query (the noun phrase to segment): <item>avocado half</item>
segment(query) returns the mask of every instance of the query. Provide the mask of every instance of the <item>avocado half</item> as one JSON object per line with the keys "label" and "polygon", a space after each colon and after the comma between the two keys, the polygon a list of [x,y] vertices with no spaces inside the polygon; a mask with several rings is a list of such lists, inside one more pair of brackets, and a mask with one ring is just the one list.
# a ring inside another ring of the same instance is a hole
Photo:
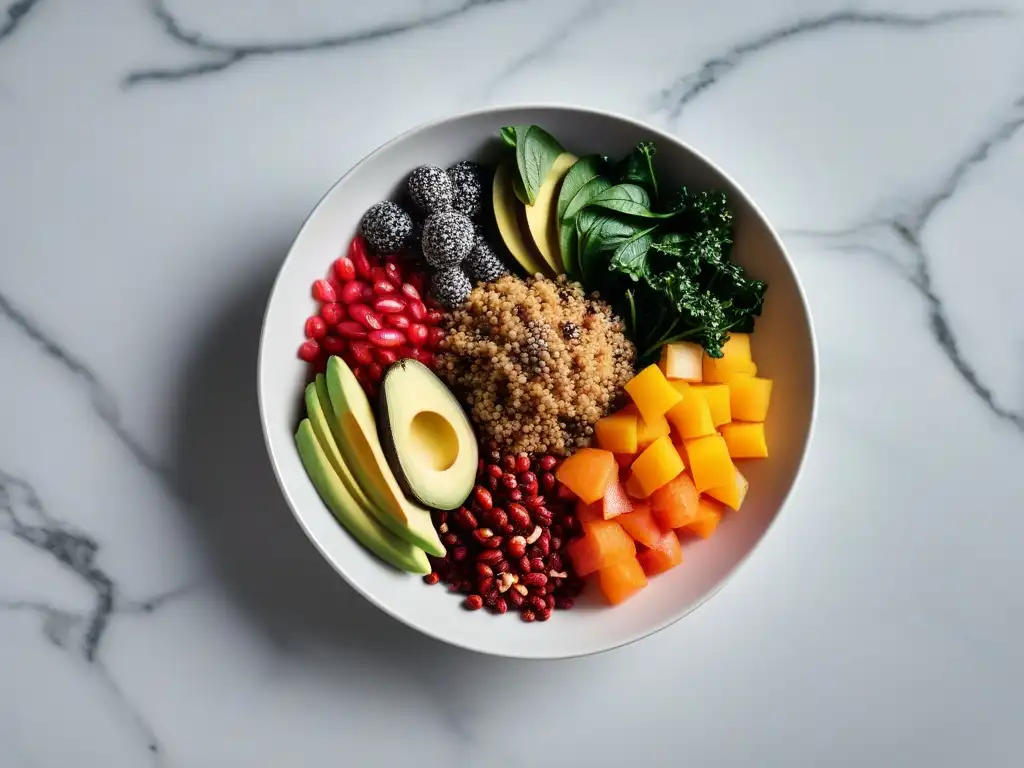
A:
{"label": "avocado half", "polygon": [[380,431],[385,452],[404,490],[422,503],[433,508],[448,510],[458,508],[471,493],[475,483],[478,461],[477,442],[470,422],[458,401],[443,382],[427,367],[416,360],[402,359],[389,369],[382,382],[380,406]]}

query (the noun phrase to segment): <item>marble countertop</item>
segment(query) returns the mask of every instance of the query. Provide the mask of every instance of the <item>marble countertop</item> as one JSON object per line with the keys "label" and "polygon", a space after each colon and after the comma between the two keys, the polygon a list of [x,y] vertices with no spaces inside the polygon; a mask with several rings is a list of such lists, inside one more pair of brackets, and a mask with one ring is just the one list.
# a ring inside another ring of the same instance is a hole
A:
{"label": "marble countertop", "polygon": [[[698,2],[416,0],[367,3],[182,0],[0,1],[0,767],[310,765],[663,765],[674,759],[696,766],[1018,766],[1024,763],[1024,643],[1024,329],[1019,218],[1024,208],[1024,1],[968,2],[797,0]],[[316,556],[287,511],[270,473],[256,416],[254,374],[259,323],[270,280],[303,216],[340,173],[380,142],[415,123],[484,104],[559,100],[607,108],[666,127],[713,157],[750,191],[784,235],[807,288],[820,343],[822,383],[818,429],[802,482],[779,522],[741,574],[700,611],[652,639],[599,657],[553,663],[502,661],[459,652],[421,637],[363,602]]]}

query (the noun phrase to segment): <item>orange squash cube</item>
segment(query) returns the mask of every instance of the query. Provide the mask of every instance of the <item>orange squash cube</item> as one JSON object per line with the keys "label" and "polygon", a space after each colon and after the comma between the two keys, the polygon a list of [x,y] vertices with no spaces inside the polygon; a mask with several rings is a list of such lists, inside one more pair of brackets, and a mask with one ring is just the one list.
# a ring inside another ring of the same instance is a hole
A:
{"label": "orange squash cube", "polygon": [[619,411],[597,421],[594,427],[598,445],[601,449],[624,454],[635,454],[637,450],[637,415],[624,411]]}
{"label": "orange squash cube", "polygon": [[690,471],[698,492],[703,492],[711,488],[728,485],[734,482],[736,469],[731,459],[726,443],[720,435],[716,434],[683,441]]}
{"label": "orange squash cube", "polygon": [[734,467],[734,477],[730,482],[706,489],[706,493],[734,510],[738,510],[743,503],[749,487],[749,483],[739,470]]}
{"label": "orange squash cube", "polygon": [[634,499],[642,500],[649,498],[650,494],[645,492],[640,485],[638,480],[634,474],[630,471],[624,486],[627,495]]}
{"label": "orange squash cube", "polygon": [[669,437],[661,437],[656,440],[638,456],[631,466],[631,472],[636,479],[643,493],[649,495],[662,486],[669,482],[685,469],[685,465],[683,461]]}
{"label": "orange squash cube", "polygon": [[723,346],[723,357],[726,359],[739,359],[752,360],[751,345],[750,334],[730,333],[726,342]]}
{"label": "orange squash cube", "polygon": [[702,360],[704,356],[703,348],[698,344],[687,342],[676,342],[662,346],[659,366],[667,379],[695,382],[700,382],[702,378]]}
{"label": "orange squash cube", "polygon": [[606,599],[612,604],[619,604],[632,596],[641,589],[647,585],[647,579],[643,569],[635,556],[619,560],[608,566],[601,568],[598,574],[600,588]]}
{"label": "orange squash cube", "polygon": [[674,531],[670,530],[653,546],[637,555],[637,559],[646,574],[650,576],[669,570],[682,562],[682,550],[677,536]]}
{"label": "orange squash cube", "polygon": [[587,575],[623,559],[635,559],[636,548],[634,541],[616,521],[595,520],[581,523],[584,535],[567,545],[568,554],[578,575],[583,576]]}
{"label": "orange squash cube", "polygon": [[627,495],[617,475],[609,482],[604,495],[600,502],[602,510],[602,518],[606,520],[610,520],[633,510],[633,504],[631,500]]}
{"label": "orange squash cube", "polygon": [[768,411],[772,387],[772,379],[752,377],[735,377],[729,382],[730,398],[730,405],[733,418],[740,421],[759,422],[765,421]]}
{"label": "orange squash cube", "polygon": [[664,531],[655,518],[648,504],[639,504],[634,506],[633,511],[615,519],[635,541],[649,547],[655,546],[663,537]]}
{"label": "orange squash cube", "polygon": [[682,527],[696,519],[699,513],[699,495],[693,482],[688,473],[682,472],[671,481],[652,493],[650,500],[651,509],[662,528],[666,530]]}
{"label": "orange squash cube", "polygon": [[[729,423],[732,419],[730,403],[731,394],[729,384],[701,384],[692,386],[690,391],[699,395],[706,400],[710,411],[711,419],[715,427]],[[700,435],[692,435],[695,437]]]}
{"label": "orange squash cube", "polygon": [[667,380],[658,365],[650,365],[639,373],[625,385],[625,389],[636,405],[642,418],[648,422],[652,422],[656,419],[663,416],[675,405],[682,400],[682,396]]}
{"label": "orange squash cube", "polygon": [[727,445],[731,458],[765,458],[769,456],[766,441],[764,423],[733,422],[722,426],[721,434]]}
{"label": "orange squash cube", "polygon": [[680,438],[686,439],[715,434],[715,426],[707,399],[702,396],[695,387],[691,387],[681,402],[672,408],[665,417],[676,430]]}
{"label": "orange squash cube", "polygon": [[556,473],[557,479],[578,497],[588,504],[603,497],[608,484],[613,477],[617,478],[618,467],[611,452],[592,448],[583,448],[563,461]]}
{"label": "orange squash cube", "polygon": [[704,539],[711,537],[716,529],[725,511],[725,506],[714,499],[702,496],[700,500],[700,513],[698,519],[686,526],[686,530]]}
{"label": "orange squash cube", "polygon": [[713,358],[705,356],[703,360],[703,383],[728,383],[737,377],[754,376],[757,372],[757,365],[750,360],[739,358]]}

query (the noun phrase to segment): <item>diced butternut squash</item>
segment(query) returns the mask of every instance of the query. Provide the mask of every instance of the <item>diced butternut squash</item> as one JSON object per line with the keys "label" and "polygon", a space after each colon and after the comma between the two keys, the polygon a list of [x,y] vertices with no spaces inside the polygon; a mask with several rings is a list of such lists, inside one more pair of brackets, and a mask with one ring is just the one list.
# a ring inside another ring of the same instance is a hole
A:
{"label": "diced butternut squash", "polygon": [[726,486],[735,481],[736,470],[729,454],[728,448],[723,438],[717,434],[683,441],[691,474],[698,493],[720,486]]}
{"label": "diced butternut squash", "polygon": [[637,453],[637,415],[624,411],[619,411],[598,420],[595,425],[595,431],[599,448],[613,452],[631,455]]}
{"label": "diced butternut squash", "polygon": [[624,486],[627,495],[634,499],[643,500],[649,498],[650,494],[645,492],[640,485],[638,480],[634,474],[630,472]]}
{"label": "diced butternut squash", "polygon": [[578,497],[588,503],[596,501],[602,498],[609,482],[617,476],[618,467],[611,452],[592,448],[583,448],[563,461],[556,473],[557,479]]}
{"label": "diced butternut squash", "polygon": [[610,520],[633,510],[633,504],[631,500],[627,495],[617,475],[609,482],[604,495],[601,501],[602,507],[602,517],[606,520]]}
{"label": "diced butternut squash", "polygon": [[765,433],[765,427],[763,423],[744,422],[735,422],[721,426],[721,434],[727,445],[731,458],[765,458],[769,456]]}
{"label": "diced butternut squash", "polygon": [[738,359],[752,360],[751,345],[750,334],[730,333],[728,339],[723,347],[723,357],[727,359],[733,358]]}
{"label": "diced butternut squash", "polygon": [[729,384],[732,418],[740,421],[759,422],[765,421],[768,412],[773,380],[752,376],[733,378]]}
{"label": "diced butternut squash", "polygon": [[725,509],[723,505],[714,499],[702,496],[700,500],[700,514],[698,519],[686,526],[686,530],[702,538],[709,538],[717,528]]}
{"label": "diced butternut squash", "polygon": [[649,495],[662,486],[669,482],[685,469],[685,465],[683,461],[669,437],[661,437],[656,440],[638,456],[631,466],[632,475],[636,478],[643,493]]}
{"label": "diced butternut squash", "polygon": [[635,454],[627,454],[615,453],[615,460],[620,469],[628,469],[635,458]]}
{"label": "diced butternut squash", "polygon": [[669,423],[664,415],[649,422],[641,418],[638,418],[638,433],[637,450],[641,451],[645,449],[656,440],[671,434],[671,429]]}
{"label": "diced butternut squash", "polygon": [[576,516],[580,523],[603,519],[603,500],[588,504],[581,500],[577,500],[576,505]]}
{"label": "diced butternut squash", "polygon": [[635,559],[636,550],[634,541],[616,521],[596,520],[582,523],[583,536],[567,545],[568,554],[578,575],[583,576],[587,575],[623,559]]}
{"label": "diced butternut squash", "polygon": [[698,344],[687,342],[678,342],[664,345],[661,349],[661,357],[659,365],[665,376],[669,379],[693,382],[700,382],[702,378],[702,370],[703,348]]}
{"label": "diced butternut squash", "polygon": [[656,546],[663,536],[664,531],[655,518],[650,506],[646,504],[639,504],[634,506],[633,511],[618,517],[617,521],[623,528],[635,541],[648,547]]}
{"label": "diced butternut squash", "polygon": [[720,501],[736,511],[740,508],[748,491],[749,483],[739,470],[734,467],[734,477],[731,481],[722,485],[709,488],[705,491],[708,495]]}
{"label": "diced butternut squash", "polygon": [[706,355],[703,359],[703,383],[728,383],[737,377],[754,376],[757,372],[757,365],[750,360],[739,358],[712,358]]}
{"label": "diced butternut squash", "polygon": [[643,569],[635,556],[620,560],[608,566],[601,568],[599,572],[599,582],[600,588],[606,599],[613,605],[623,602],[647,585],[647,579]]}
{"label": "diced butternut squash", "polygon": [[637,407],[642,418],[647,422],[651,422],[663,416],[675,405],[682,400],[682,396],[667,380],[658,365],[650,365],[635,376],[625,385],[625,389]]}
{"label": "diced butternut squash", "polygon": [[[730,403],[730,386],[726,384],[701,384],[692,386],[690,391],[703,397],[708,405],[712,422],[717,427],[730,422],[732,418]],[[692,435],[695,437],[700,435]]]}
{"label": "diced butternut squash", "polygon": [[699,513],[699,496],[693,481],[687,472],[683,472],[668,483],[652,493],[650,500],[651,509],[660,525],[665,530],[683,527],[696,519]]}
{"label": "diced butternut squash", "polygon": [[665,417],[681,438],[687,439],[710,435],[715,433],[715,426],[708,401],[699,394],[696,387],[691,387],[682,401],[671,409]]}
{"label": "diced butternut squash", "polygon": [[682,562],[682,550],[677,536],[674,531],[670,530],[652,547],[638,554],[637,559],[647,576],[652,576],[674,568]]}

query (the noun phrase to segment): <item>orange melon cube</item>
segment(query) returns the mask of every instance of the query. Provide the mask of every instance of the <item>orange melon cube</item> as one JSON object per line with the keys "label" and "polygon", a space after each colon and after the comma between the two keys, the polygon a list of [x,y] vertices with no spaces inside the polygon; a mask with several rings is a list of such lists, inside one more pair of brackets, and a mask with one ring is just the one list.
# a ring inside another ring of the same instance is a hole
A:
{"label": "orange melon cube", "polygon": [[765,458],[769,456],[766,441],[764,423],[733,422],[722,426],[721,434],[727,445],[731,458]]}
{"label": "orange melon cube", "polygon": [[595,430],[598,446],[603,449],[622,454],[635,454],[637,450],[637,415],[629,412],[620,411],[598,420],[595,425]]}
{"label": "orange melon cube", "polygon": [[639,504],[634,506],[633,511],[618,517],[617,521],[623,528],[635,541],[648,547],[653,547],[663,538],[664,531],[655,518],[648,504]]}
{"label": "orange melon cube", "polygon": [[603,519],[609,520],[632,511],[633,509],[633,504],[631,500],[627,495],[617,475],[609,482],[604,496],[600,501]]}
{"label": "orange melon cube", "polygon": [[697,382],[702,381],[702,360],[704,355],[703,348],[698,344],[687,342],[676,342],[662,346],[659,366],[667,379]]}
{"label": "orange melon cube", "polygon": [[716,434],[683,441],[688,463],[695,486],[700,493],[712,488],[729,485],[734,482],[736,469],[731,459],[726,443],[720,435]]}
{"label": "orange melon cube", "polygon": [[702,538],[709,538],[715,531],[725,511],[725,506],[714,499],[702,496],[700,500],[700,515],[695,521],[686,526],[686,530]]}
{"label": "orange melon cube", "polygon": [[653,492],[650,498],[650,504],[652,512],[662,528],[667,530],[685,526],[697,518],[699,513],[699,495],[691,477],[686,472],[682,472],[670,482]]}
{"label": "orange melon cube", "polygon": [[765,421],[768,411],[772,387],[772,379],[752,377],[737,377],[732,379],[729,384],[732,417],[739,421],[760,422]]}
{"label": "orange melon cube", "polygon": [[644,491],[635,475],[631,471],[628,476],[624,487],[627,495],[635,499],[643,500],[648,498],[650,494]]}
{"label": "orange melon cube", "polygon": [[[692,386],[690,391],[699,395],[706,400],[710,411],[711,419],[715,427],[729,423],[732,419],[730,403],[731,394],[729,384],[701,384]],[[701,435],[692,435],[696,437]]]}
{"label": "orange melon cube", "polygon": [[671,434],[671,430],[668,419],[663,415],[649,422],[641,418],[638,419],[638,431],[637,450],[641,451],[645,449],[656,440]]}
{"label": "orange melon cube", "polygon": [[557,479],[578,497],[588,504],[603,497],[608,484],[613,478],[617,478],[618,467],[611,452],[592,448],[584,448],[564,460],[556,472]]}
{"label": "orange melon cube", "polygon": [[752,360],[751,345],[750,334],[730,333],[726,342],[723,346],[723,357],[727,359],[733,358],[738,359]]}
{"label": "orange melon cube", "polygon": [[741,358],[713,358],[707,356],[703,357],[703,383],[728,383],[737,377],[754,376],[757,372],[757,365],[750,360]]}
{"label": "orange melon cube", "polygon": [[637,555],[637,559],[646,574],[650,576],[669,570],[682,562],[682,550],[677,536],[674,531],[669,530],[655,545]]}
{"label": "orange melon cube", "polygon": [[641,589],[647,585],[646,574],[635,556],[619,560],[608,566],[601,568],[598,574],[600,588],[606,599],[612,604],[619,604],[632,596]]}
{"label": "orange melon cube", "polygon": [[621,559],[635,559],[636,548],[634,541],[616,521],[595,520],[582,522],[583,536],[567,545],[568,554],[578,575],[584,576],[613,564]]}
{"label": "orange melon cube", "polygon": [[740,508],[748,491],[749,483],[739,470],[734,467],[733,471],[734,477],[730,482],[706,489],[707,494],[735,510]]}
{"label": "orange melon cube", "polygon": [[681,402],[672,408],[665,417],[676,430],[679,436],[684,439],[700,437],[715,434],[715,425],[707,399],[700,395],[696,387],[692,387]]}
{"label": "orange melon cube", "polygon": [[636,479],[643,493],[649,495],[662,486],[669,482],[685,469],[685,465],[683,461],[669,437],[661,437],[656,440],[638,456],[631,466],[631,472]]}
{"label": "orange melon cube", "polygon": [[675,405],[682,400],[682,396],[667,380],[658,365],[650,365],[635,376],[625,385],[625,389],[636,405],[642,418],[648,422],[652,422],[656,419],[663,416]]}

